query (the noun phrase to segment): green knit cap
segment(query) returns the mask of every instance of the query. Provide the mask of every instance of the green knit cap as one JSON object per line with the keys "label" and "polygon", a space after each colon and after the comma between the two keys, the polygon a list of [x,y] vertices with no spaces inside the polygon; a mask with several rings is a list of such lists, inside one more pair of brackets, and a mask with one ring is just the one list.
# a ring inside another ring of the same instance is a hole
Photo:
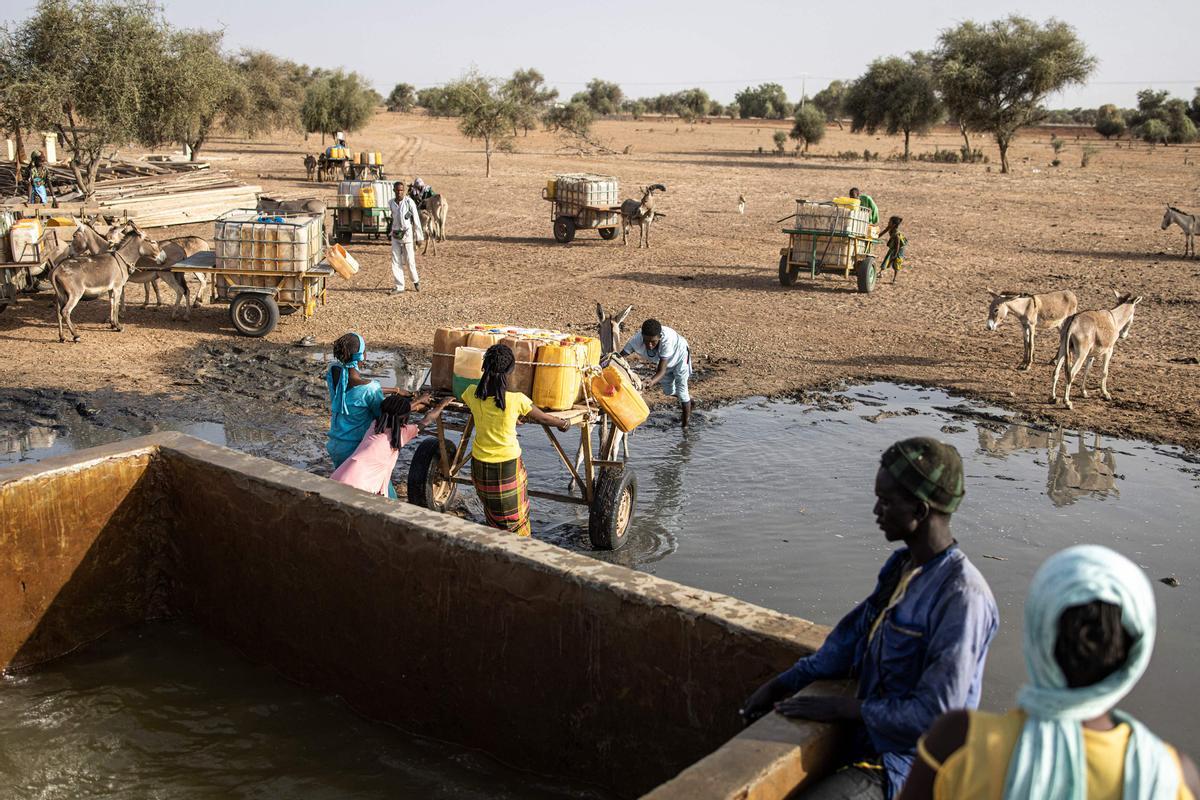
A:
{"label": "green knit cap", "polygon": [[915,437],[898,442],[887,449],[882,456],[882,465],[897,482],[917,498],[926,502],[930,507],[947,514],[953,513],[958,507],[965,493],[962,462],[959,453],[953,446],[929,437]]}

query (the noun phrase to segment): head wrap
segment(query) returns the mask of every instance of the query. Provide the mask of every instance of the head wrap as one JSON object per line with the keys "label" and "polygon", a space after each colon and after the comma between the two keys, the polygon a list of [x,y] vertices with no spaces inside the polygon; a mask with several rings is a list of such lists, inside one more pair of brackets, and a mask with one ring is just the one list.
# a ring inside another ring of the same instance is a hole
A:
{"label": "head wrap", "polygon": [[[348,413],[345,397],[348,385],[349,369],[357,367],[365,355],[365,341],[361,335],[353,333],[359,343],[357,349],[347,361],[334,360],[330,367],[327,379],[329,385],[331,400],[331,412],[335,414],[343,414]],[[334,366],[340,366],[339,375],[336,379],[332,376]]]}
{"label": "head wrap", "polygon": [[[1152,587],[1142,570],[1122,555],[1099,545],[1081,545],[1064,550],[1049,558],[1034,576],[1025,605],[1024,652],[1029,681],[1018,693],[1018,703],[1028,716],[1010,760],[1005,789],[1005,798],[1045,798],[1049,800],[1087,800],[1087,766],[1081,722],[1107,712],[1131,691],[1149,664],[1155,637],[1156,615]],[[1098,600],[1121,607],[1122,625],[1134,640],[1124,665],[1102,680],[1089,686],[1070,688],[1054,654],[1062,611]],[[1113,716],[1131,726],[1132,733],[1125,755],[1123,798],[1127,800],[1163,800],[1176,798],[1179,770],[1165,745],[1139,722],[1117,711]]]}
{"label": "head wrap", "polygon": [[913,495],[938,511],[949,514],[957,509],[965,493],[962,462],[958,452],[953,446],[928,437],[915,437],[895,443],[884,452],[881,460],[882,465],[897,482]]}
{"label": "head wrap", "polygon": [[412,184],[419,189],[424,189],[425,185],[424,181],[420,177],[416,177]]}

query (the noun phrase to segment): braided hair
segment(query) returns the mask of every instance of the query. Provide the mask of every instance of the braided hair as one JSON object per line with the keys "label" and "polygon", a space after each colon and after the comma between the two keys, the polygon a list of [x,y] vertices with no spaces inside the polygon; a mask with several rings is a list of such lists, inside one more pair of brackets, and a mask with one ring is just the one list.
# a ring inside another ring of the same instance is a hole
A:
{"label": "braided hair", "polygon": [[375,423],[374,432],[379,433],[388,432],[392,449],[399,450],[402,445],[401,440],[401,430],[408,422],[409,415],[411,411],[411,398],[394,394],[390,394],[382,401],[379,416]]}
{"label": "braided hair", "polygon": [[485,353],[482,365],[482,376],[475,395],[481,400],[485,400],[490,397],[494,399],[497,407],[505,411],[505,395],[507,391],[508,376],[515,367],[515,355],[509,346],[499,343],[491,346]]}
{"label": "braided hair", "polygon": [[339,337],[333,344],[333,357],[340,363],[332,366],[333,373],[340,381],[340,376],[345,364],[352,363],[359,350],[359,336],[352,332]]}
{"label": "braided hair", "polygon": [[1094,685],[1124,666],[1135,641],[1122,624],[1122,610],[1120,606],[1097,600],[1085,604],[1066,608],[1060,616],[1054,652],[1055,660],[1061,668],[1069,688],[1079,688]]}

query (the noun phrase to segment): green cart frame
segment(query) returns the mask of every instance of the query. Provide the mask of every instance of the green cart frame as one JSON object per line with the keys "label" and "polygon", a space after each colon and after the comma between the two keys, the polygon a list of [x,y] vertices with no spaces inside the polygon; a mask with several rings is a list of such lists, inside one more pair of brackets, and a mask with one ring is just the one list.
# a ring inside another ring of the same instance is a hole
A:
{"label": "green cart frame", "polygon": [[[803,272],[812,280],[819,274],[835,274],[847,278],[855,276],[859,293],[870,293],[876,286],[879,270],[872,249],[880,240],[872,236],[824,229],[794,227],[781,229],[788,237],[788,245],[780,249],[779,282],[784,287],[792,287]],[[795,219],[794,214],[779,221]]]}
{"label": "green cart frame", "polygon": [[388,208],[332,207],[332,236],[335,243],[346,244],[350,243],[354,234],[367,235],[374,239],[387,238],[392,221]]}

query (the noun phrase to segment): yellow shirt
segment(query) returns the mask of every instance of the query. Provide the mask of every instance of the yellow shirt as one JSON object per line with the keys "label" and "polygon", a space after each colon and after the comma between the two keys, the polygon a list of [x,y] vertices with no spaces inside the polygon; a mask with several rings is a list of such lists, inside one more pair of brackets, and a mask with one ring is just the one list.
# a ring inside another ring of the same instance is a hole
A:
{"label": "yellow shirt", "polygon": [[[983,712],[970,712],[967,736],[964,745],[938,766],[925,750],[923,740],[919,743],[918,754],[929,766],[937,770],[933,794],[934,800],[950,800],[954,798],[979,798],[983,800],[1002,800],[1009,762],[1026,718],[1024,712],[1018,709],[1002,715]],[[1099,731],[1083,728],[1083,740],[1087,763],[1087,797],[1091,800],[1121,800],[1123,793],[1123,774],[1126,748],[1132,731],[1127,724],[1119,724],[1110,731]],[[1177,752],[1171,747],[1171,753],[1180,772],[1177,800],[1196,800],[1185,785]]]}
{"label": "yellow shirt", "polygon": [[505,409],[500,410],[493,399],[480,400],[476,395],[477,385],[465,390],[462,400],[471,412],[476,430],[473,446],[473,457],[483,462],[498,463],[510,461],[520,457],[521,450],[516,433],[517,418],[527,415],[534,407],[531,399],[522,393],[505,392]]}

